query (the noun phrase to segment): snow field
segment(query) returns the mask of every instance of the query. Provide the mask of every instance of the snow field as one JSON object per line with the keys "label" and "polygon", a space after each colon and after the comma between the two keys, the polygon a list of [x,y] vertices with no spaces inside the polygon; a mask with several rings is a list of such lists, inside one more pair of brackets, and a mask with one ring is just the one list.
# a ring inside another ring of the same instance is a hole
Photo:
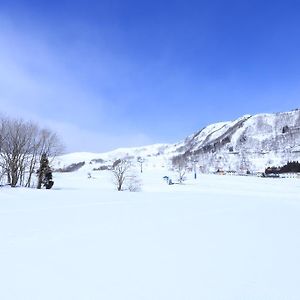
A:
{"label": "snow field", "polygon": [[202,175],[195,181],[191,178],[183,185],[168,186],[161,178],[167,173],[161,170],[150,170],[142,174],[143,191],[139,193],[116,192],[110,181],[110,174],[106,172],[93,172],[93,179],[88,179],[84,170],[69,174],[55,174],[55,189],[39,191],[19,188],[15,189],[1,188],[0,196],[0,299],[50,299],[165,299],[177,300],[188,299],[300,299],[300,195],[300,179],[268,179],[249,177]]}

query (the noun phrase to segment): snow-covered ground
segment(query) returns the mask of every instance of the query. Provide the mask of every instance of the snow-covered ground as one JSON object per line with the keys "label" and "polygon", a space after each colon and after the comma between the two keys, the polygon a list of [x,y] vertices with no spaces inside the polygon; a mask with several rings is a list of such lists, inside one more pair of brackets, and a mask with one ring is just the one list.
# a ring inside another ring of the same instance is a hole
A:
{"label": "snow-covered ground", "polygon": [[114,190],[107,172],[93,172],[93,179],[88,179],[84,170],[69,174],[55,174],[55,188],[51,190],[40,190],[0,188],[0,299],[45,300],[105,299],[128,300],[225,299],[273,299],[300,299],[300,179],[267,179],[251,177],[200,175],[197,180],[190,179],[183,185],[168,186],[161,178],[169,172],[153,169],[142,173],[143,191],[139,193],[119,192]]}

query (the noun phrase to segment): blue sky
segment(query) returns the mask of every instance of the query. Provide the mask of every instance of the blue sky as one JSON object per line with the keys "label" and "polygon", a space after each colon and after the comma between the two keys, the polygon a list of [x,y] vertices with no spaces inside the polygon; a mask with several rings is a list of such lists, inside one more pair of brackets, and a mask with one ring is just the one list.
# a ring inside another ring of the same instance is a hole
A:
{"label": "blue sky", "polygon": [[9,115],[33,119],[59,132],[65,142],[68,151],[104,151],[119,147],[165,142],[175,142],[196,131],[209,123],[233,119],[245,114],[291,110],[300,106],[300,1],[245,1],[220,0],[200,1],[151,1],[121,0],[99,1],[53,1],[0,1],[0,111]]}

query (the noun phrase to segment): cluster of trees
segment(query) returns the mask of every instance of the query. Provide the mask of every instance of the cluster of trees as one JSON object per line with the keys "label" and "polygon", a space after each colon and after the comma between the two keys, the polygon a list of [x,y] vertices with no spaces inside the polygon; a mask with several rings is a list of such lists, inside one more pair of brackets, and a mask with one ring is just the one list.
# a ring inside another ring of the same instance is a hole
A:
{"label": "cluster of trees", "polygon": [[194,155],[186,156],[188,155],[177,155],[179,156],[174,156],[171,160],[173,170],[177,173],[178,181],[180,184],[184,182],[186,178],[186,176],[185,176],[187,172],[193,172],[194,174],[194,179],[197,179],[197,171],[198,157]]}
{"label": "cluster of trees", "polygon": [[300,171],[300,163],[297,161],[291,161],[293,162],[289,162],[285,165],[280,167],[269,167],[265,169],[265,174],[275,174],[292,173],[299,173]]}
{"label": "cluster of trees", "polygon": [[[21,119],[14,119],[3,117],[0,120],[0,174],[2,179],[6,180],[6,183],[13,187],[19,186],[31,187],[33,184],[34,174],[39,170],[42,157],[49,157],[53,158],[62,152],[63,148],[62,144],[56,133],[53,132],[48,129],[41,128],[36,124],[30,121],[25,121]],[[42,180],[40,175],[38,181]]]}
{"label": "cluster of trees", "polygon": [[189,162],[188,158],[182,155],[177,155],[179,156],[174,156],[171,161],[172,163],[173,170],[177,173],[177,175],[179,183],[183,183],[184,180],[185,182],[185,176],[187,172],[189,169]]}
{"label": "cluster of trees", "polygon": [[[110,168],[113,176],[113,182],[115,186],[118,191],[126,190],[135,191],[139,191],[141,188],[141,182],[139,178],[134,170],[134,165],[132,161],[133,160],[128,157],[116,160]],[[186,176],[187,172],[194,171],[194,177],[196,180],[196,163],[198,162],[195,157],[183,155],[180,155],[172,157],[171,162],[173,171],[177,174],[177,179],[180,184],[186,180]],[[143,173],[143,164],[145,163],[145,159],[141,157],[137,157],[137,164],[139,165],[140,173]]]}

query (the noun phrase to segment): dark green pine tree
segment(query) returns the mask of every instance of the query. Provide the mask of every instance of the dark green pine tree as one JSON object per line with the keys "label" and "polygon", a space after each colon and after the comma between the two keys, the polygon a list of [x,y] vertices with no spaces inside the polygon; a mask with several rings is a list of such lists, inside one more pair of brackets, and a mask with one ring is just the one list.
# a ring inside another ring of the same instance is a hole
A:
{"label": "dark green pine tree", "polygon": [[49,165],[49,161],[46,154],[44,152],[41,157],[40,163],[40,167],[37,172],[38,178],[38,183],[37,188],[40,189],[41,189],[43,185],[46,189],[51,189],[54,183],[52,179],[52,171]]}

